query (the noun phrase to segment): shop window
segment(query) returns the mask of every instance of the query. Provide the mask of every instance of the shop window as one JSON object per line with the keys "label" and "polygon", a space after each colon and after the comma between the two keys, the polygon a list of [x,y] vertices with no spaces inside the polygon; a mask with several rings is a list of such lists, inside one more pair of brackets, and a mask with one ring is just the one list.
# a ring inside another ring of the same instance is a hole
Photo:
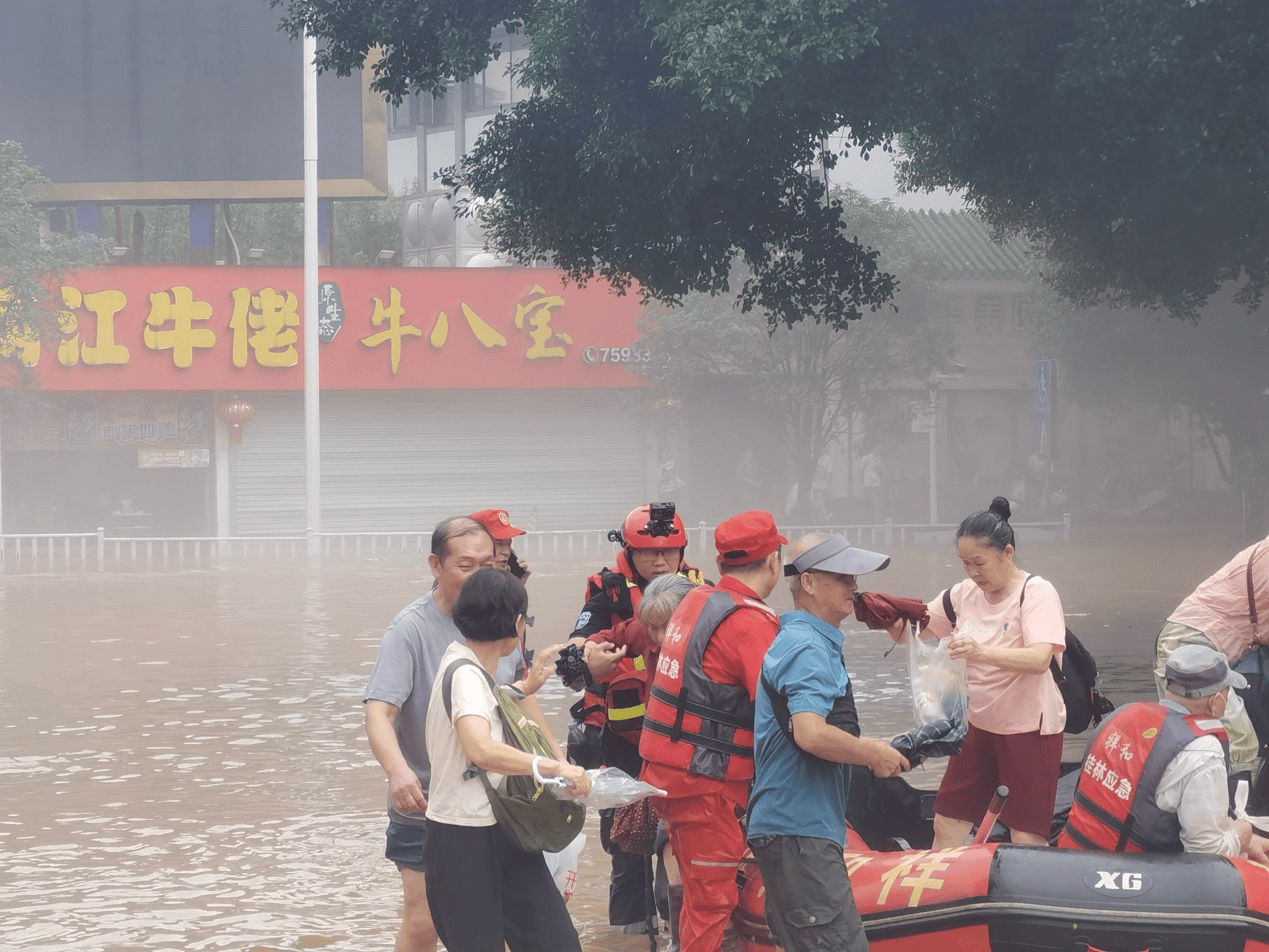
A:
{"label": "shop window", "polygon": [[975,330],[981,333],[1004,333],[1006,329],[1006,301],[1004,296],[999,294],[980,294],[975,297]]}

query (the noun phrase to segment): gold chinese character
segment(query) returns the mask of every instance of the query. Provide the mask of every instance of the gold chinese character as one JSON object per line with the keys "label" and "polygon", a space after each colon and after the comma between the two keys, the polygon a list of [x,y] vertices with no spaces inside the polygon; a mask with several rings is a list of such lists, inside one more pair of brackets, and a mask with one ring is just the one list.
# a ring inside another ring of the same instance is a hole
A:
{"label": "gold chinese character", "polygon": [[525,304],[517,304],[515,324],[518,329],[525,330],[525,319],[527,314],[530,328],[529,336],[533,342],[524,355],[530,360],[544,357],[564,358],[566,353],[564,346],[546,346],[553,338],[567,345],[571,345],[574,340],[566,333],[552,331],[550,324],[552,308],[564,306],[565,302],[560,295],[546,295],[544,289],[539,285],[534,285],[529,293],[542,296]]}
{"label": "gold chinese character", "polygon": [[[476,338],[486,349],[506,346],[506,338],[480,317],[474,310],[465,303],[461,305],[464,318]],[[431,347],[439,349],[444,345],[448,337],[449,329],[449,318],[445,312],[441,310],[429,337]]]}
{"label": "gold chinese character", "polygon": [[299,326],[300,320],[297,308],[297,297],[293,292],[280,293],[271,288],[263,288],[258,295],[252,296],[246,287],[233,290],[234,310],[230,323],[233,334],[232,360],[235,366],[241,369],[247,365],[248,345],[253,349],[257,364],[266,367],[289,367],[298,364],[298,352],[295,346],[299,336],[294,329]]}
{"label": "gold chinese character", "polygon": [[[213,310],[209,303],[194,300],[192,290],[184,286],[174,286],[168,291],[155,292],[150,295],[151,308],[143,335],[144,345],[153,350],[171,350],[174,366],[185,369],[191,366],[195,349],[209,349],[215,346],[215,332],[208,328],[196,328],[193,322],[209,320]],[[85,362],[89,361],[85,347]]]}
{"label": "gold chinese character", "polygon": [[[114,321],[116,314],[126,306],[127,298],[120,290],[109,290],[83,294],[75,287],[61,286],[61,296],[65,309],[59,312],[57,319],[62,338],[58,346],[58,362],[68,367],[77,365],[81,360],[88,365],[127,365],[130,355],[129,349],[114,340]],[[96,316],[96,331],[94,344],[81,340],[80,318],[72,311],[83,306]]]}
{"label": "gold chinese character", "polygon": [[387,321],[388,328],[376,334],[364,338],[359,342],[368,347],[376,347],[386,342],[390,342],[391,371],[394,376],[398,371],[401,354],[401,343],[404,336],[422,336],[423,332],[417,326],[400,323],[405,311],[400,302],[400,292],[396,287],[390,287],[390,304],[386,309],[379,297],[374,298],[374,308],[371,319],[373,325],[377,327]]}

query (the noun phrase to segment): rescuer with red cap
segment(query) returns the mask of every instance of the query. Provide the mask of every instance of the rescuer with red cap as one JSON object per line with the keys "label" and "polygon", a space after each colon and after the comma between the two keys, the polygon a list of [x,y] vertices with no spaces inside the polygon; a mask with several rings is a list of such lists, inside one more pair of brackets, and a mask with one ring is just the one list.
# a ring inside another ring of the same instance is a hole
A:
{"label": "rescuer with red cap", "polygon": [[[570,709],[574,719],[569,731],[568,754],[571,761],[588,769],[606,764],[636,775],[642,765],[635,746],[608,735],[605,728],[610,712],[616,717],[633,716],[635,711],[610,710],[610,704],[627,703],[607,692],[608,684],[621,682],[633,675],[641,657],[626,658],[626,648],[588,639],[634,617],[644,589],[655,577],[676,572],[698,585],[704,580],[700,572],[683,560],[688,536],[672,502],[643,504],[627,514],[621,529],[609,532],[609,540],[623,544],[613,568],[604,568],[587,579],[586,600],[557,668],[567,686],[585,690],[582,698]],[[609,924],[637,930],[652,917],[645,900],[649,891],[644,857],[626,853],[609,840],[613,811],[600,811],[601,844],[612,857],[609,909]]]}
{"label": "rescuer with red cap", "polygon": [[484,509],[470,514],[470,518],[480,523],[494,540],[495,554],[494,566],[498,569],[511,572],[523,581],[527,581],[530,572],[526,563],[518,558],[512,548],[512,539],[521,535],[526,535],[526,531],[511,524],[509,515],[505,509]]}
{"label": "rescuer with red cap", "polygon": [[778,631],[778,615],[764,603],[781,578],[783,537],[768,511],[744,511],[720,524],[714,532],[720,580],[716,587],[702,586],[688,593],[668,623],[644,719],[639,751],[645,762],[641,779],[668,792],[651,803],[666,825],[684,883],[683,908],[679,923],[681,952],[718,952],[738,897],[736,874],[747,847],[737,813],[745,809],[754,772],[753,743],[755,704],[763,659]]}

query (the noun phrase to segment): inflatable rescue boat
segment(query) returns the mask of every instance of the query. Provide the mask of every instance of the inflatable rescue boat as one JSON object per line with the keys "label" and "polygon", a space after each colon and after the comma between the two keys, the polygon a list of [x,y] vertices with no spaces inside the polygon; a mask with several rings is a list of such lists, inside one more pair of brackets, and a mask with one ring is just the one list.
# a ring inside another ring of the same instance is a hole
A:
{"label": "inflatable rescue boat", "polygon": [[[845,855],[854,894],[873,952],[1239,952],[1269,952],[1269,869],[1246,860],[1195,854],[1123,854],[987,843],[944,850],[874,851],[851,829]],[[734,919],[745,952],[772,952],[776,947],[766,927],[762,882],[755,863],[745,863],[740,901]]]}

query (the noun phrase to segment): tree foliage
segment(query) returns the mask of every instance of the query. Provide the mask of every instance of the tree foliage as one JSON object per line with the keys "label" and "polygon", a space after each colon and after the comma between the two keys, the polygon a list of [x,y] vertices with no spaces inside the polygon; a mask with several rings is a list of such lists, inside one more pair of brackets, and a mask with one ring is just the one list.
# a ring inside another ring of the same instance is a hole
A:
{"label": "tree foliage", "polygon": [[61,304],[53,278],[73,267],[102,258],[96,241],[87,243],[71,236],[56,233],[41,235],[46,213],[37,205],[38,191],[49,182],[41,171],[27,162],[18,142],[0,142],[0,358],[15,368],[25,346],[55,333]]}
{"label": "tree foliage", "polygon": [[1257,0],[830,0],[815,4],[788,0],[595,0],[272,0],[287,8],[283,26],[295,33],[309,25],[323,42],[322,66],[346,73],[377,48],[374,85],[395,99],[412,90],[440,91],[447,77],[465,78],[499,56],[489,34],[499,24],[528,32],[532,48],[522,74],[540,93],[497,119],[451,180],[498,202],[487,231],[500,254],[523,258],[552,257],[578,280],[599,274],[670,302],[690,290],[721,292],[738,253],[748,266],[741,306],[760,306],[784,324],[812,315],[839,325],[887,299],[895,287],[803,170],[818,161],[825,136],[848,126],[856,149],[903,145],[902,178],[911,187],[964,189],[972,206],[1003,235],[1024,234],[1048,254],[1052,284],[1070,300],[1164,307],[1189,316],[1224,282],[1238,279],[1243,302],[1257,304],[1269,278],[1269,104],[1261,61],[1269,31],[1269,5]]}
{"label": "tree foliage", "polygon": [[752,401],[776,409],[804,507],[818,459],[862,418],[878,416],[891,401],[888,392],[904,384],[917,385],[949,362],[950,339],[926,320],[924,306],[928,297],[920,244],[912,240],[909,216],[884,202],[875,203],[848,189],[835,196],[867,241],[885,245],[892,253],[882,262],[902,277],[905,284],[895,303],[843,328],[812,319],[772,329],[761,310],[744,311],[733,297],[690,294],[679,308],[653,310],[645,321],[641,343],[650,350],[652,359],[641,366],[658,397],[691,413],[691,391],[721,377],[743,382],[743,392]]}

